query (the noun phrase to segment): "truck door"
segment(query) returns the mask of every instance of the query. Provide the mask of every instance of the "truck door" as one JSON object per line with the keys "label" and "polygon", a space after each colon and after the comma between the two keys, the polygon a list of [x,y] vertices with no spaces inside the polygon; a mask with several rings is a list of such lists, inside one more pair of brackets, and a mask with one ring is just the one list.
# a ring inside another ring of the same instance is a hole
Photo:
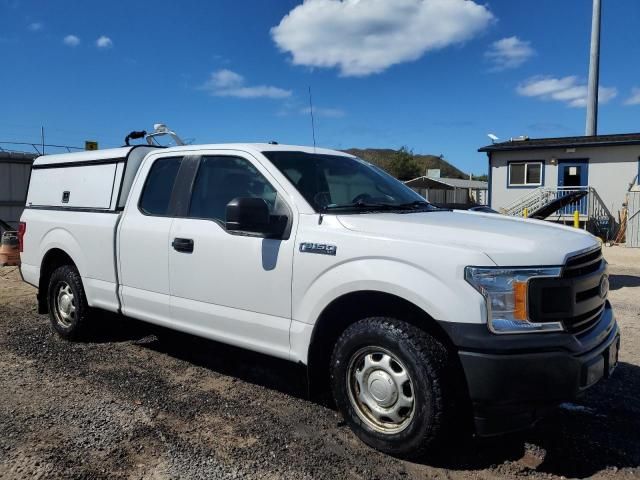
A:
{"label": "truck door", "polygon": [[154,323],[169,324],[171,320],[170,311],[168,259],[170,227],[173,220],[171,215],[172,195],[183,157],[170,156],[155,158],[141,167],[138,180],[133,187],[119,228],[117,256],[119,264],[119,280],[123,314]]}
{"label": "truck door", "polygon": [[286,203],[283,192],[263,166],[248,154],[234,151],[221,151],[210,155],[203,155],[194,176],[191,199],[181,218],[176,218],[171,226],[169,262],[172,317],[181,329],[227,343],[285,358],[289,356],[289,333],[291,314],[291,289],[294,240],[292,233],[288,239],[270,239],[228,232],[225,227],[225,208],[232,199],[240,197],[265,198],[273,214],[286,214],[294,223],[291,230],[295,232],[295,220],[291,207]]}

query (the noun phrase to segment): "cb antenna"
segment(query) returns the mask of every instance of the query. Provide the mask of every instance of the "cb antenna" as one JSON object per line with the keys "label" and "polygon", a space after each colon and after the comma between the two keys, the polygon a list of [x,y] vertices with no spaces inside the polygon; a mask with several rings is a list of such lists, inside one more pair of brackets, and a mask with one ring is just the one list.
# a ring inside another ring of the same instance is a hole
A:
{"label": "cb antenna", "polygon": [[314,154],[316,148],[315,127],[313,111],[312,94],[311,87],[309,86],[308,88],[310,109],[309,109],[311,121],[312,133],[313,140]]}

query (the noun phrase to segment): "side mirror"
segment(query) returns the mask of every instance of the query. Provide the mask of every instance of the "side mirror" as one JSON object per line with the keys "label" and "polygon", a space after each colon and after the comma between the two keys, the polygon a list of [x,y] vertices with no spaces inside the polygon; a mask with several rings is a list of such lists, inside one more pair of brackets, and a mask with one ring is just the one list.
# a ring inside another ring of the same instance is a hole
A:
{"label": "side mirror", "polygon": [[256,234],[261,234],[267,236],[281,236],[286,225],[286,217],[276,216],[271,216],[268,204],[263,198],[240,197],[232,200],[227,204],[226,211],[226,220],[225,225],[227,230],[233,232],[240,232]]}

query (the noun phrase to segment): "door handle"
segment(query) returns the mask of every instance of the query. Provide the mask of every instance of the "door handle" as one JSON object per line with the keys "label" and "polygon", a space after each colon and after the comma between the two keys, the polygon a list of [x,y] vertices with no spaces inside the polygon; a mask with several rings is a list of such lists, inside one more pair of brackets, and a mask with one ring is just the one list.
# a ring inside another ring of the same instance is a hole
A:
{"label": "door handle", "polygon": [[194,251],[194,242],[192,239],[180,238],[175,238],[172,243],[172,247],[178,252],[191,253]]}

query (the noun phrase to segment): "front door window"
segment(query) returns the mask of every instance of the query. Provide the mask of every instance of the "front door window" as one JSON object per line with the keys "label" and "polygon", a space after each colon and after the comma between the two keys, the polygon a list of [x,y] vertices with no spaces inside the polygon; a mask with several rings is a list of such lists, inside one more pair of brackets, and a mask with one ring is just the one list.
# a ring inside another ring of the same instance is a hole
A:
{"label": "front door window", "polygon": [[574,187],[585,186],[582,182],[582,176],[581,174],[582,166],[578,165],[566,165],[563,166],[564,186],[567,187]]}

